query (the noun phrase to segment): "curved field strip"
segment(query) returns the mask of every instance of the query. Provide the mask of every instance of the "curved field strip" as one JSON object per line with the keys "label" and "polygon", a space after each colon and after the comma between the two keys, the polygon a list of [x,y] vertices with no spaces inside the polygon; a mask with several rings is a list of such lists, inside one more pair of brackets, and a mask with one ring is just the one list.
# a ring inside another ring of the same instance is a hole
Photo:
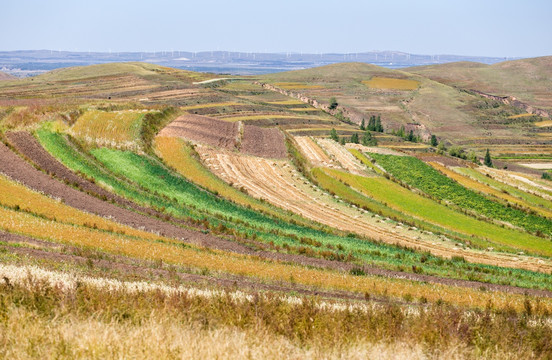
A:
{"label": "curved field strip", "polygon": [[[175,138],[158,136],[155,142],[156,150],[164,161],[187,179],[206,188],[211,191],[239,204],[283,219],[287,221],[293,220],[299,223],[305,222],[305,220],[295,215],[289,214],[277,208],[273,207],[247,195],[226,183],[217,177],[202,165],[196,155],[194,150],[181,139]],[[310,227],[315,225],[309,222]]]}
{"label": "curved field strip", "polygon": [[195,105],[185,106],[181,107],[180,109],[185,111],[199,109],[216,107],[235,106],[245,105],[246,104],[235,102],[221,102],[219,103],[208,103]]}
{"label": "curved field strip", "polygon": [[483,174],[491,176],[494,179],[506,184],[517,188],[523,191],[528,192],[552,201],[552,189],[537,182],[536,179],[529,177],[524,174],[508,171],[480,166],[476,169]]}
{"label": "curved field strip", "polygon": [[[477,243],[483,238],[499,247],[503,245],[509,248],[519,249],[546,256],[550,256],[552,252],[552,243],[534,236],[481,221],[460,213],[419,195],[415,194],[395,183],[382,177],[374,178],[363,177],[329,169],[323,170],[337,179],[342,181],[363,194],[396,210],[404,212],[413,217],[468,235],[474,235],[472,242]],[[504,260],[508,259],[508,265],[500,264],[504,266],[515,267],[535,265],[535,269],[540,267],[534,258],[527,258],[525,263],[518,264],[519,258],[513,261],[514,255],[504,256]],[[495,254],[486,253],[482,254],[476,253],[472,261],[477,262],[477,257],[481,256],[487,259],[493,259]],[[467,258],[472,255],[468,252],[463,252],[463,256]],[[489,246],[487,241],[478,243],[482,246]],[[498,255],[495,260],[501,256]]]}
{"label": "curved field strip", "polygon": [[295,114],[284,115],[282,114],[263,114],[259,115],[248,115],[244,116],[240,115],[236,116],[219,116],[218,118],[228,122],[247,121],[274,119],[311,120],[315,120],[319,122],[332,122],[334,119],[328,119],[322,118],[318,116],[314,116]]}
{"label": "curved field strip", "polygon": [[[538,193],[535,189],[523,188],[522,183],[514,184],[510,185],[503,181],[498,180],[501,170],[486,168],[481,169],[479,168],[471,169],[473,168],[459,168],[455,167],[454,170],[468,176],[472,177],[477,180],[488,184],[488,185],[505,191],[512,195],[524,200],[528,203],[538,205],[547,209],[552,209],[552,197],[542,193]],[[512,175],[505,172],[504,174]]]}
{"label": "curved field strip", "polygon": [[532,205],[500,190],[494,188],[488,185],[473,179],[460,173],[450,169],[436,162],[427,162],[434,168],[455,181],[467,188],[481,193],[490,197],[492,197],[527,208],[534,211],[542,216],[548,217],[552,217],[552,211],[538,207]]}
{"label": "curved field strip", "polygon": [[[245,276],[264,281],[289,281],[291,273],[294,282],[305,286],[315,286],[322,289],[351,291],[361,294],[367,292],[376,296],[389,296],[398,298],[407,293],[424,295],[428,301],[435,302],[440,299],[451,303],[484,308],[490,300],[498,308],[508,307],[522,310],[526,296],[501,292],[482,292],[477,289],[438,284],[428,284],[405,279],[393,279],[376,276],[356,276],[337,271],[313,269],[301,266],[269,261],[265,261],[244,255],[239,255],[210,250],[206,251],[190,246],[183,246],[176,243],[155,242],[114,236],[107,236],[101,232],[96,232],[39,218],[26,214],[0,208],[0,228],[38,238],[60,243],[94,248],[111,253],[152,261],[160,260],[165,263]],[[552,301],[542,299],[540,304],[552,307]]]}
{"label": "curved field strip", "polygon": [[339,144],[333,140],[329,139],[318,139],[317,142],[325,151],[328,155],[340,164],[345,169],[354,174],[361,175],[367,175],[367,168],[361,163],[344,147]]}
{"label": "curved field strip", "polygon": [[496,221],[513,225],[529,232],[552,235],[552,221],[546,218],[526,213],[518,209],[505,206],[459,184],[420,160],[413,157],[399,157],[387,155],[371,154],[374,159],[396,178],[415,188],[419,189],[429,195],[443,201],[448,201],[458,206]]}
{"label": "curved field strip", "polygon": [[290,100],[272,101],[266,102],[267,104],[276,105],[301,105],[305,104],[303,102],[298,100],[290,99]]}
{"label": "curved field strip", "polygon": [[450,168],[455,172],[472,179],[475,181],[485,185],[494,191],[497,191],[504,196],[504,199],[512,198],[515,199],[518,204],[531,209],[544,216],[552,217],[552,201],[546,199],[521,190],[517,188],[498,181],[486,176],[482,175],[482,173],[475,169],[467,168],[454,167]]}
{"label": "curved field strip", "polygon": [[[531,258],[526,261],[520,261],[511,255],[479,252],[458,249],[454,249],[454,243],[447,242],[432,236],[414,233],[405,229],[390,228],[389,224],[363,215],[361,210],[352,210],[336,201],[326,194],[313,195],[310,187],[305,185],[306,181],[292,170],[287,162],[273,162],[262,159],[242,156],[233,154],[211,152],[208,157],[210,168],[228,182],[246,188],[252,196],[266,200],[276,205],[300,214],[308,218],[333,227],[347,231],[353,231],[387,243],[398,244],[431,252],[436,255],[448,257],[461,255],[471,262],[547,271],[551,267],[542,261],[538,262]],[[492,235],[499,230],[506,231],[509,237],[514,234],[499,227],[490,225],[486,233]],[[525,239],[535,241],[535,238],[523,233],[518,234]],[[404,193],[400,193],[395,201],[399,202]],[[379,188],[388,184],[380,184],[374,188],[381,192]],[[454,224],[454,218],[444,217]],[[486,224],[476,221],[475,226]],[[398,187],[409,194],[406,190]],[[419,203],[413,205],[418,207]]]}
{"label": "curved field strip", "polygon": [[340,166],[330,159],[330,158],[322,149],[311,137],[305,136],[295,136],[294,139],[298,145],[299,149],[307,158],[311,163],[319,166],[334,167],[338,167]]}
{"label": "curved field strip", "polygon": [[0,200],[1,205],[29,212],[42,217],[55,220],[57,222],[67,223],[87,227],[96,228],[107,231],[139,237],[146,239],[157,240],[162,238],[151,233],[125,226],[111,220],[73,208],[61,202],[29,189],[21,185],[8,180],[5,176],[0,175],[0,193],[2,193]]}
{"label": "curved field strip", "polygon": [[108,112],[97,110],[91,110],[83,114],[72,127],[70,131],[72,135],[89,143],[94,143],[103,146],[107,146],[131,148],[136,148],[135,141],[139,138],[141,125],[145,112],[141,111],[126,111]]}

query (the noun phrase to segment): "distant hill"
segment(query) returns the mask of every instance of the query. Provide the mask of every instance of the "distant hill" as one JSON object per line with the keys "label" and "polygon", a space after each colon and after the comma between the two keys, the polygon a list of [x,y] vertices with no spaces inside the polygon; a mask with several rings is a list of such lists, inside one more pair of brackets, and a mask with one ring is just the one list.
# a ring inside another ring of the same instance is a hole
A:
{"label": "distant hill", "polygon": [[12,80],[17,78],[13,76],[2,72],[0,72],[0,81],[8,80]]}
{"label": "distant hill", "polygon": [[35,80],[52,81],[70,81],[90,78],[107,77],[130,75],[137,76],[141,78],[168,77],[190,80],[209,79],[208,75],[151,64],[139,62],[129,62],[125,63],[114,63],[64,68],[51,71],[38,76],[34,77]]}
{"label": "distant hill", "polygon": [[415,67],[403,69],[406,71],[424,76],[441,83],[471,90],[476,90],[500,96],[513,96],[528,104],[547,109],[552,109],[552,56],[542,57],[502,62],[490,65],[480,63],[460,62],[437,65]]}

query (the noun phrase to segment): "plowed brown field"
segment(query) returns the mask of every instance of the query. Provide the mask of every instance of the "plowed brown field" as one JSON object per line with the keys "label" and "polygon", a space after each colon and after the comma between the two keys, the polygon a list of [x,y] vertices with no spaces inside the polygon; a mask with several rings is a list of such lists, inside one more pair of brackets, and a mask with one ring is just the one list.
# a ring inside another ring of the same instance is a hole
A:
{"label": "plowed brown field", "polygon": [[283,135],[280,130],[273,128],[263,128],[251,125],[245,125],[241,149],[245,153],[257,156],[271,158],[285,158],[287,153]]}
{"label": "plowed brown field", "polygon": [[197,142],[203,143],[231,150],[236,148],[239,140],[239,127],[238,123],[232,123],[216,120],[209,117],[199,115],[187,114],[179,117],[173,121],[160,132],[158,136],[175,137],[180,137]]}

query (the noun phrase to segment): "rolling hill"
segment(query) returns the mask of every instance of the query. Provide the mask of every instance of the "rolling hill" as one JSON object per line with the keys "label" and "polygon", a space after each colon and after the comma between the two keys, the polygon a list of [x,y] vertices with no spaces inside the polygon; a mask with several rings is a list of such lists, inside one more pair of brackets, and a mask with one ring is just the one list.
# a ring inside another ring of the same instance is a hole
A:
{"label": "rolling hill", "polygon": [[0,81],[8,80],[12,80],[16,79],[15,77],[6,73],[2,72],[0,72]]}
{"label": "rolling hill", "polygon": [[[256,77],[224,78],[141,63],[118,63],[58,70],[33,78],[0,84],[0,293],[1,355],[16,351],[32,356],[107,356],[144,353],[157,357],[212,357],[243,356],[243,352],[269,358],[363,358],[376,356],[459,357],[521,358],[550,356],[552,299],[552,184],[539,169],[511,168],[483,166],[477,157],[465,160],[451,145],[491,147],[512,154],[520,153],[517,140],[532,141],[529,127],[506,119],[520,114],[516,108],[414,73],[354,63]],[[435,133],[442,145],[439,149],[428,141]],[[535,152],[550,150],[544,142]],[[481,69],[479,64],[461,65]]]}
{"label": "rolling hill", "polygon": [[552,56],[502,62],[491,65],[464,62],[408,68],[405,71],[421,75],[442,83],[466,89],[472,89],[499,96],[512,96],[527,104],[548,110],[552,109]]}

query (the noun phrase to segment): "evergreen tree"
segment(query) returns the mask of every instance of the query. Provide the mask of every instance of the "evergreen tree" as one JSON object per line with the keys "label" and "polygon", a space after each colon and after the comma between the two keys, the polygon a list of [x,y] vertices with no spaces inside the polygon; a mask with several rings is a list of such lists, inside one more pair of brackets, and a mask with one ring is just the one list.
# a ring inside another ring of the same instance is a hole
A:
{"label": "evergreen tree", "polygon": [[383,130],[383,127],[381,122],[381,118],[380,115],[378,115],[376,120],[375,121],[375,127],[374,131],[381,132],[382,134]]}
{"label": "evergreen tree", "polygon": [[366,146],[377,146],[377,142],[376,138],[372,137],[371,132],[367,130],[367,131],[364,132],[362,139],[362,144]]}
{"label": "evergreen tree", "polygon": [[332,128],[330,132],[330,138],[335,141],[338,142],[339,140],[339,138],[336,130],[334,129],[336,128]]}
{"label": "evergreen tree", "polygon": [[412,142],[416,141],[415,140],[415,137],[413,131],[414,130],[410,130],[410,132],[409,132],[406,140]]}
{"label": "evergreen tree", "polygon": [[365,130],[365,122],[364,117],[361,122],[360,127],[361,130]]}
{"label": "evergreen tree", "polygon": [[405,138],[405,130],[404,126],[401,126],[399,130],[397,131],[396,135],[400,137]]}
{"label": "evergreen tree", "polygon": [[438,143],[437,139],[435,135],[433,135],[431,136],[431,140],[430,142],[431,146],[435,147],[439,144]]}
{"label": "evergreen tree", "polygon": [[340,142],[341,145],[345,145],[346,144],[346,140],[345,137],[341,137],[339,142]]}
{"label": "evergreen tree", "polygon": [[488,167],[493,167],[493,165],[489,149],[487,149],[484,159],[484,165]]}
{"label": "evergreen tree", "polygon": [[351,143],[355,143],[358,144],[359,142],[359,138],[357,133],[354,133],[351,137],[350,141]]}
{"label": "evergreen tree", "polygon": [[375,117],[373,116],[371,116],[369,120],[368,127],[367,129],[371,131],[374,131],[375,127]]}

